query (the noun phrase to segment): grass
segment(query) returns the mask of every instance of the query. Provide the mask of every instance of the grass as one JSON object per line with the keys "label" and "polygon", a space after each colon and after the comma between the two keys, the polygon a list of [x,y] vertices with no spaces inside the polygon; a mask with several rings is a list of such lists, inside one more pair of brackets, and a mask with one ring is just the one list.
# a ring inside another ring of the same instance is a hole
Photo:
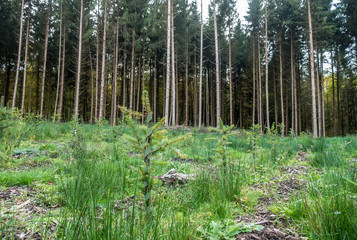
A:
{"label": "grass", "polygon": [[[6,163],[0,171],[0,214],[4,214],[11,207],[25,201],[24,196],[5,199],[1,194],[10,187],[18,186],[29,187],[35,191],[36,206],[47,208],[52,214],[44,216],[32,212],[32,221],[26,221],[18,216],[14,218],[6,217],[0,218],[0,236],[4,238],[15,239],[16,233],[33,229],[33,233],[52,239],[233,239],[237,233],[249,232],[253,230],[252,226],[244,222],[237,224],[236,220],[243,216],[254,215],[263,197],[277,198],[276,190],[280,181],[298,178],[306,183],[302,191],[295,191],[288,200],[277,199],[264,207],[285,220],[288,226],[302,236],[312,239],[357,239],[357,173],[357,137],[353,136],[319,139],[314,139],[307,135],[295,138],[287,137],[259,135],[256,142],[256,148],[252,150],[251,145],[248,135],[243,132],[238,136],[230,136],[227,151],[227,164],[224,168],[215,151],[216,140],[205,140],[217,135],[193,129],[191,138],[179,143],[175,147],[193,161],[172,161],[175,156],[174,151],[167,149],[153,158],[150,172],[151,176],[159,176],[174,168],[180,173],[195,174],[195,180],[179,187],[165,187],[157,177],[152,178],[152,206],[149,218],[144,209],[144,202],[142,177],[143,161],[134,149],[130,149],[121,136],[130,130],[124,125],[113,127],[106,124],[76,126],[72,123],[61,123],[39,122],[31,125],[21,137],[14,150],[22,154],[17,157],[9,156]],[[307,172],[296,176],[286,172],[286,168],[305,167]],[[169,130],[169,138],[179,137],[191,130]],[[302,162],[296,158],[296,152],[307,152],[308,162]],[[253,166],[253,150],[255,155],[255,169]],[[265,188],[270,185],[274,185],[269,192]]]}

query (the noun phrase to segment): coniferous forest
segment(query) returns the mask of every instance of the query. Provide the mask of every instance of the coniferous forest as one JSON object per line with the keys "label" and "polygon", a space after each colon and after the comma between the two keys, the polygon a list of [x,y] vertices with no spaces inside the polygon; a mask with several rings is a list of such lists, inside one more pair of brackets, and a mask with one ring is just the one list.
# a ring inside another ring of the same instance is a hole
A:
{"label": "coniferous forest", "polygon": [[243,16],[238,15],[243,3],[237,0],[0,0],[0,237],[4,239],[262,239],[357,239],[357,0],[248,0],[248,12]]}

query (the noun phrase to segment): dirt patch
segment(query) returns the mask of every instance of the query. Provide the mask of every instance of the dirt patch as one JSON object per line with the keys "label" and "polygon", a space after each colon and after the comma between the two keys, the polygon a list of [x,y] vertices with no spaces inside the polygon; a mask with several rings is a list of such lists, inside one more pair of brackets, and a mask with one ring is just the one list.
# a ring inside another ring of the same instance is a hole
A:
{"label": "dirt patch", "polygon": [[308,153],[301,151],[299,152],[297,152],[296,155],[296,159],[302,162],[304,162],[308,161]]}
{"label": "dirt patch", "polygon": [[307,174],[309,170],[312,170],[312,168],[308,166],[300,165],[291,165],[293,166],[289,166],[284,169],[284,172],[289,174],[290,175],[302,175]]}
{"label": "dirt patch", "polygon": [[[278,182],[269,183],[262,186],[255,184],[251,188],[260,190],[269,195],[265,197],[260,198],[256,207],[256,211],[254,214],[245,216],[239,218],[238,222],[254,223],[255,224],[264,226],[264,229],[260,231],[256,231],[249,233],[242,234],[237,236],[237,240],[285,240],[298,240],[303,239],[297,234],[296,234],[294,229],[289,229],[286,221],[284,218],[280,218],[271,212],[265,209],[267,207],[275,203],[280,203],[283,201],[288,201],[292,195],[296,193],[299,190],[303,189],[306,184],[306,182],[293,177],[290,179]],[[301,169],[294,166],[288,169],[301,172],[306,168],[302,167]]]}
{"label": "dirt patch", "polygon": [[250,233],[247,233],[236,236],[238,240],[263,240],[267,239],[271,240],[279,240],[283,239],[288,240],[298,240],[303,239],[294,232],[294,231],[287,228],[286,221],[283,219],[279,218],[274,214],[261,208],[253,215],[241,217],[238,221],[239,222],[253,223],[257,225],[261,225],[264,226],[264,229],[260,231],[254,231]]}
{"label": "dirt patch", "polygon": [[[29,239],[43,239],[40,233],[45,229],[48,233],[52,233],[56,229],[57,223],[53,220],[48,224],[32,226],[29,225],[32,219],[41,216],[49,214],[53,209],[47,208],[39,204],[36,198],[37,191],[30,187],[20,187],[17,186],[13,187],[9,187],[4,190],[0,190],[0,195],[1,215],[0,224],[4,224],[5,228],[4,232],[0,232],[0,238]],[[5,225],[10,224],[9,227]]]}

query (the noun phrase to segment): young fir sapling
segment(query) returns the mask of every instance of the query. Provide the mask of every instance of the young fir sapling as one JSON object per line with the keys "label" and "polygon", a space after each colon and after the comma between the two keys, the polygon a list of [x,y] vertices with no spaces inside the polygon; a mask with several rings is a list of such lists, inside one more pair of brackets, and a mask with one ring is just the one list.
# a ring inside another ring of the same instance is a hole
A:
{"label": "young fir sapling", "polygon": [[[165,117],[155,124],[152,124],[152,113],[149,101],[148,92],[144,89],[142,96],[143,113],[141,113],[128,109],[122,106],[119,107],[122,112],[125,116],[126,122],[132,131],[132,135],[125,134],[124,136],[131,147],[140,153],[143,158],[144,165],[141,169],[142,181],[144,185],[142,190],[145,197],[146,214],[149,215],[151,210],[151,205],[150,201],[152,184],[150,172],[151,158],[160,152],[162,152],[169,148],[173,150],[178,155],[182,156],[177,150],[172,147],[172,145],[189,138],[191,134],[189,134],[172,139],[168,139],[166,130],[161,128],[165,122]],[[143,118],[145,124],[138,124],[132,118],[139,119]]]}

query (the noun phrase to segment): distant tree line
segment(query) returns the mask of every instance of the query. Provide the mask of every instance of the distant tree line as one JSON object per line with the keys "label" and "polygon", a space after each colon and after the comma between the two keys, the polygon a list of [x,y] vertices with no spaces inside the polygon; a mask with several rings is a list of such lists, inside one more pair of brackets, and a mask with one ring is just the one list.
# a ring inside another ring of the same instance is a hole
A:
{"label": "distant tree line", "polygon": [[283,128],[285,134],[311,131],[314,137],[351,134],[357,132],[357,76],[356,72],[357,54],[357,0],[343,0],[333,5],[332,0],[249,0],[249,11],[246,17],[247,25],[242,25],[236,11],[240,1],[232,0],[211,0],[208,19],[202,19],[202,1],[171,0],[1,0],[0,5],[0,93],[9,107],[16,107],[24,114],[34,113],[45,119],[69,120],[75,115],[84,122],[92,123],[104,118],[114,125],[123,118],[117,106],[124,106],[136,111],[143,111],[141,97],[143,90],[148,90],[154,121],[166,116],[166,125],[217,126],[221,117],[225,124],[234,124],[241,128],[248,128],[254,124],[259,124],[262,131],[278,125]]}

